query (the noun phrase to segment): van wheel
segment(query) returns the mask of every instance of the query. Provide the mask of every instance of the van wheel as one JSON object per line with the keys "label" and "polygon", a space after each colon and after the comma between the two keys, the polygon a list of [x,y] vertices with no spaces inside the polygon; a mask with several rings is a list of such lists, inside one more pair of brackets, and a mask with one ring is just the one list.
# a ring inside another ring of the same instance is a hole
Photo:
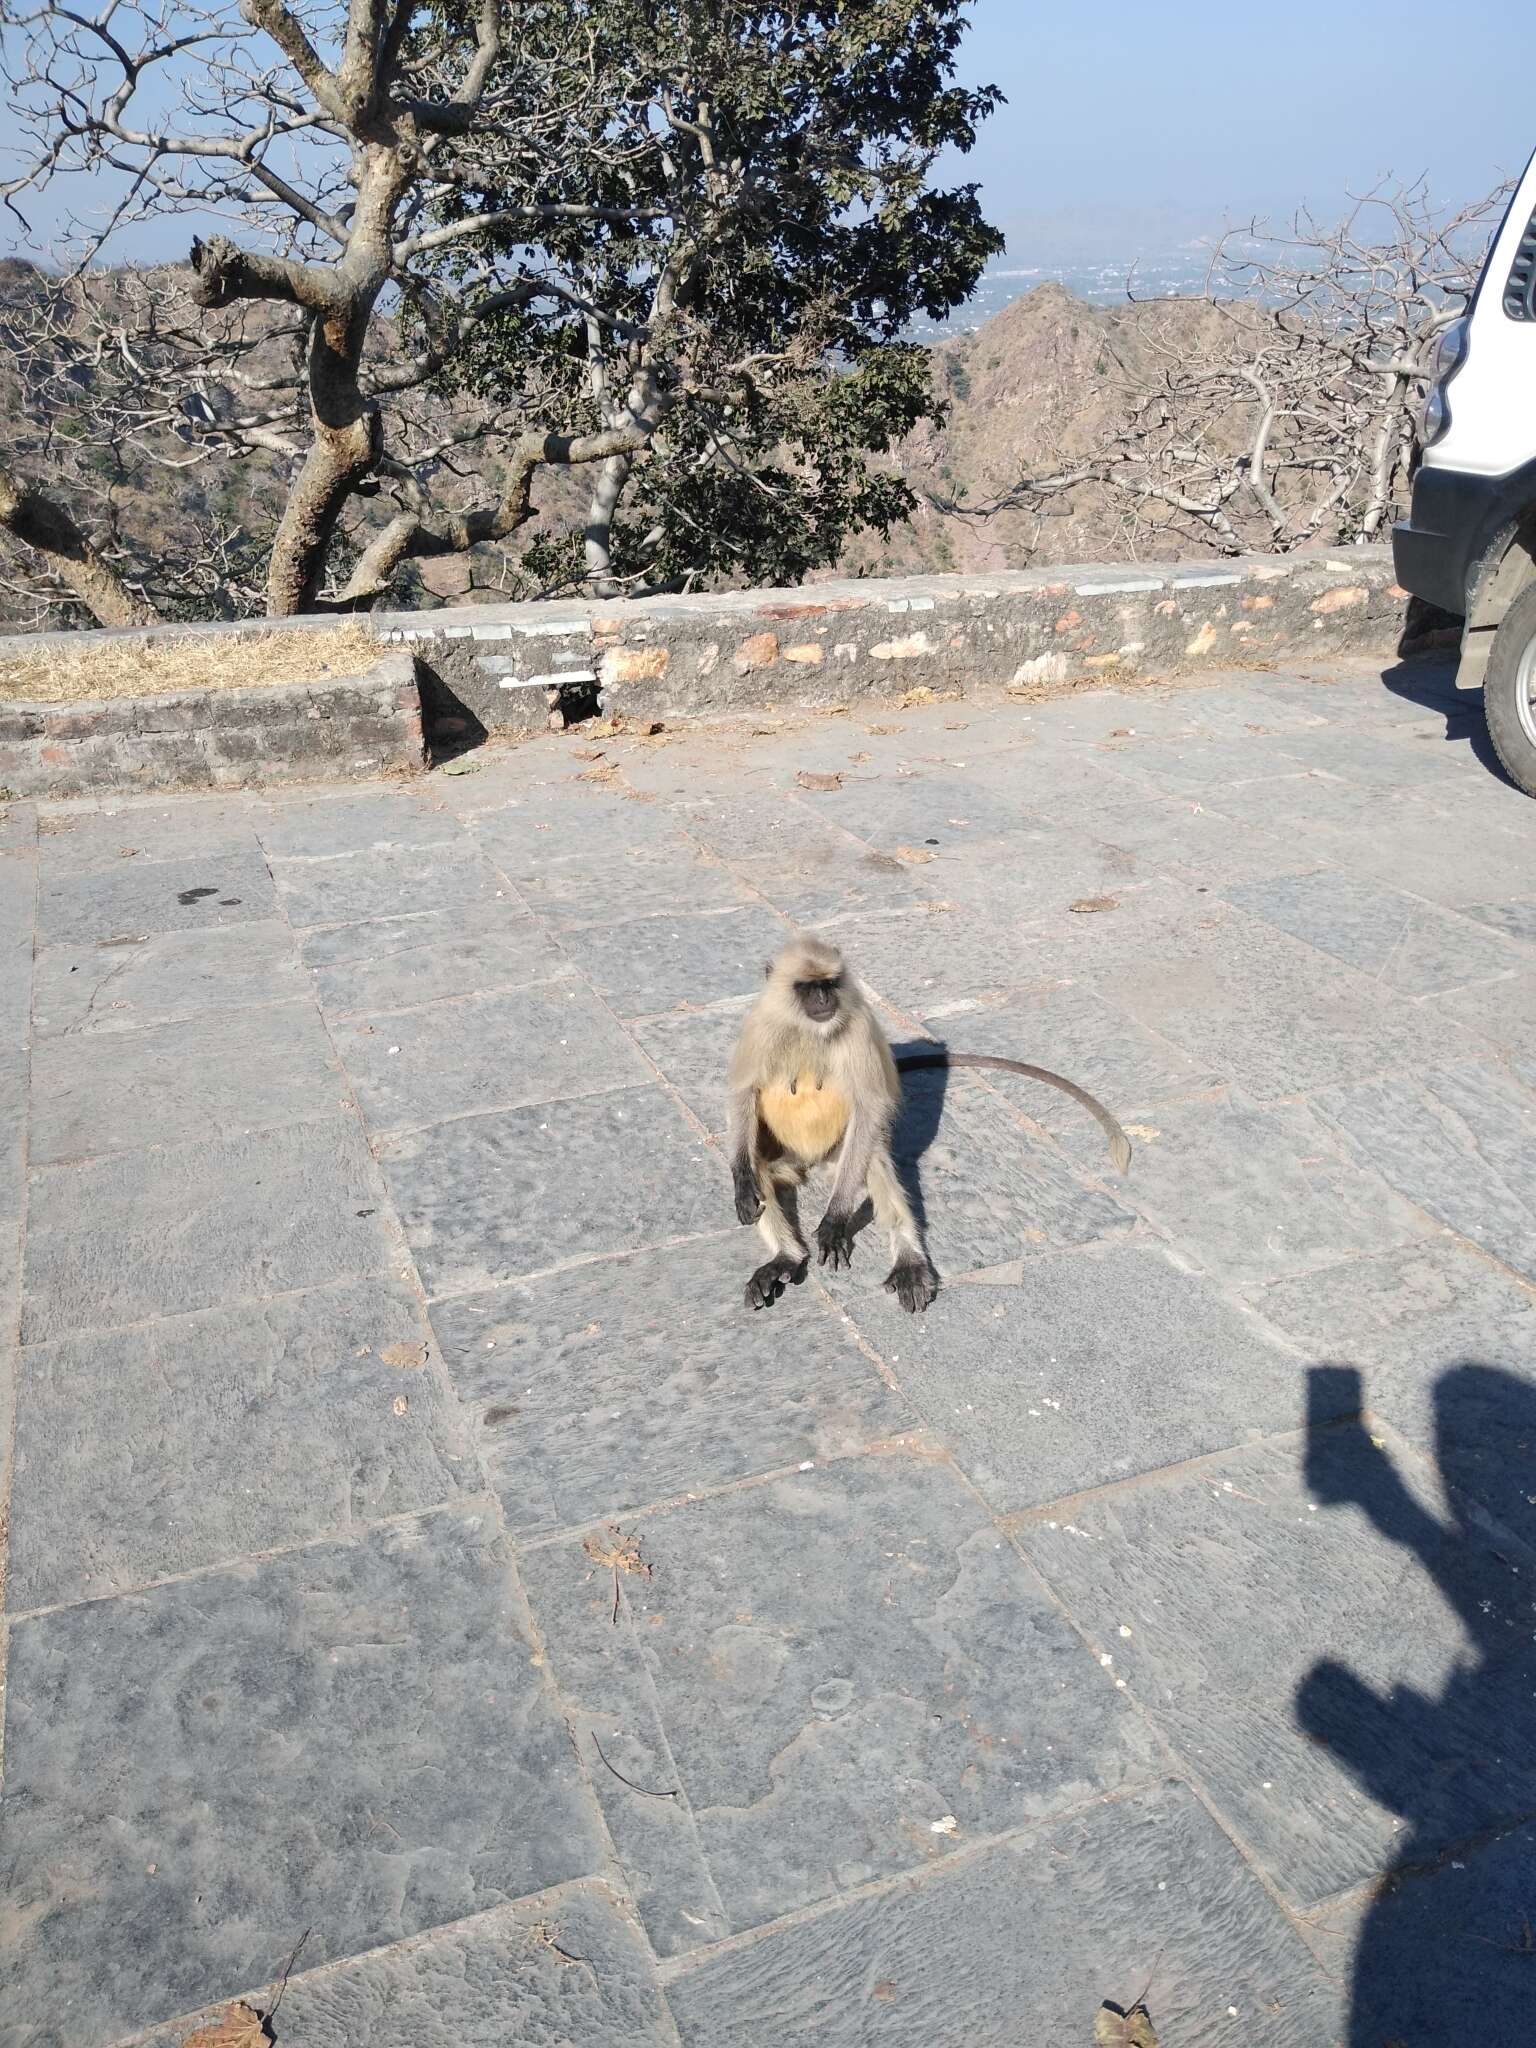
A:
{"label": "van wheel", "polygon": [[1536,796],[1536,583],[1521,591],[1497,630],[1489,656],[1484,683],[1485,716],[1490,740],[1507,774],[1527,795]]}

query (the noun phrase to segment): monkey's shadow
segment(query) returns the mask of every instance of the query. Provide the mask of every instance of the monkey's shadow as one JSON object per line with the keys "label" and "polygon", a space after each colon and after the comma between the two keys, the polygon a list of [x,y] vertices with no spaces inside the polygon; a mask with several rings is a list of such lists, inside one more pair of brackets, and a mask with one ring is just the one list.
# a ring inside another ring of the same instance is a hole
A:
{"label": "monkey's shadow", "polygon": [[[938,1067],[901,1075],[902,1101],[891,1137],[892,1158],[927,1251],[927,1221],[920,1163],[940,1126],[949,1077],[947,1069]],[[949,1049],[941,1040],[893,1041],[891,1050],[897,1060],[910,1055],[942,1053]],[[866,1198],[857,1213],[853,1227],[857,1236],[874,1222],[872,1206]]]}

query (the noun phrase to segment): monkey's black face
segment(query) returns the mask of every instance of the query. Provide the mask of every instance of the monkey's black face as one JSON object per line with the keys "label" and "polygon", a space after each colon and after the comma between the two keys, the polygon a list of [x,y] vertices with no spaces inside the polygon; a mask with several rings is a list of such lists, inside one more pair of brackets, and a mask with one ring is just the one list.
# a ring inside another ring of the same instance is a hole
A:
{"label": "monkey's black face", "polygon": [[795,993],[809,1021],[816,1024],[830,1024],[837,1017],[840,1005],[840,978],[795,982]]}

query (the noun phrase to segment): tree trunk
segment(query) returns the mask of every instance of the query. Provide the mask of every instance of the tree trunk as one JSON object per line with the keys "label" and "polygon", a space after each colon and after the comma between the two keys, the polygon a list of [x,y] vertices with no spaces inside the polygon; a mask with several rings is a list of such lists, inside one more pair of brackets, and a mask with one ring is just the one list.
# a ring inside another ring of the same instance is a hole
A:
{"label": "tree trunk", "polygon": [[347,501],[378,462],[382,447],[378,408],[361,393],[359,378],[363,342],[371,309],[371,296],[361,297],[345,314],[321,315],[313,320],[308,349],[308,375],[313,439],[290,493],[276,534],[268,574],[268,609],[271,616],[287,616],[315,609],[332,539]]}
{"label": "tree trunk", "polygon": [[632,470],[632,457],[626,453],[611,456],[601,465],[592,491],[584,533],[586,575],[598,594],[603,594],[612,577],[611,543],[613,517]]}
{"label": "tree trunk", "polygon": [[100,626],[124,627],[156,623],[158,615],[152,603],[131,591],[80,530],[67,510],[33,485],[0,468],[0,527],[43,558],[51,572],[92,614]]}

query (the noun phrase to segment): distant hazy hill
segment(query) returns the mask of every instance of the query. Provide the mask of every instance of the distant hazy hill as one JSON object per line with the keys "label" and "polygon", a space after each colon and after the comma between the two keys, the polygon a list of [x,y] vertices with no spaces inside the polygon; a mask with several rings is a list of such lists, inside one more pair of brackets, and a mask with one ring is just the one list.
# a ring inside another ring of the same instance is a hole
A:
{"label": "distant hazy hill", "polygon": [[[1099,447],[1128,414],[1131,391],[1158,377],[1161,363],[1186,356],[1249,314],[1239,301],[1218,310],[1202,299],[1165,299],[1141,304],[1090,305],[1056,282],[1028,291],[970,333],[942,341],[933,349],[936,381],[950,401],[950,414],[942,429],[922,428],[902,445],[893,462],[925,500],[914,520],[883,542],[869,535],[850,547],[844,571],[896,573],[912,569],[982,571],[1033,564],[1125,558],[1124,501],[1092,484],[1051,502],[1047,512],[993,507],[1022,476],[1050,474]],[[1189,552],[1189,537],[1170,533],[1138,550],[1152,558]]]}

